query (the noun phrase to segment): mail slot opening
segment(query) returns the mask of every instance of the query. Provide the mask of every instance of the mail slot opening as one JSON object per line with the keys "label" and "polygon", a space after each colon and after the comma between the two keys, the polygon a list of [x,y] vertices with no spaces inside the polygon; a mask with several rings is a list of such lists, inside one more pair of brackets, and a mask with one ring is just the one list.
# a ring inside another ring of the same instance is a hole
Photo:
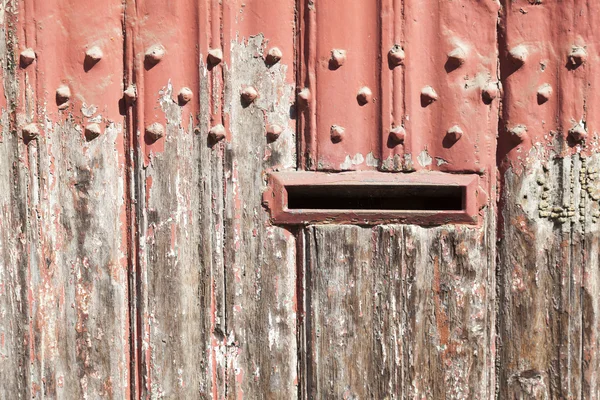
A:
{"label": "mail slot opening", "polygon": [[321,223],[330,224],[343,223],[365,225],[396,223],[415,224],[429,226],[453,223],[477,224],[481,201],[484,197],[478,194],[479,177],[474,174],[458,174],[434,172],[396,173],[385,173],[374,171],[364,171],[333,173],[305,171],[287,171],[269,173],[267,189],[263,193],[263,204],[269,211],[272,223],[286,225]]}
{"label": "mail slot opening", "polygon": [[287,209],[292,210],[386,210],[409,211],[460,211],[465,209],[465,192],[464,187],[456,186],[427,185],[303,185],[301,186],[286,186],[287,196]]}

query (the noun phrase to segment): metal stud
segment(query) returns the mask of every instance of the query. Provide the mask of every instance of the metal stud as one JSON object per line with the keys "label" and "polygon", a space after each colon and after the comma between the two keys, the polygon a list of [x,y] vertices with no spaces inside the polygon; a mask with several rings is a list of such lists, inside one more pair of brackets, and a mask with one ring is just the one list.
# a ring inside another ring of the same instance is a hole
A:
{"label": "metal stud", "polygon": [[242,88],[241,95],[242,101],[247,104],[249,104],[255,101],[258,96],[258,92],[255,88],[251,86],[248,86],[243,89]]}
{"label": "metal stud", "polygon": [[498,97],[499,93],[498,85],[494,83],[490,82],[483,88],[482,93],[482,97],[483,101],[487,104],[489,104],[495,99]]}
{"label": "metal stud", "polygon": [[389,52],[388,55],[388,61],[391,68],[394,68],[402,64],[405,58],[405,53],[401,46],[396,44],[392,48]]}
{"label": "metal stud", "polygon": [[282,56],[282,51],[277,47],[272,47],[268,52],[266,58],[266,60],[267,64],[272,65],[277,63],[281,60]]}
{"label": "metal stud", "polygon": [[147,140],[151,143],[155,142],[164,136],[165,131],[163,125],[157,122],[156,122],[146,127],[145,131]]}
{"label": "metal stud", "polygon": [[551,98],[553,91],[551,84],[545,83],[538,88],[537,94],[537,98],[538,104],[542,104],[546,102]]}
{"label": "metal stud", "polygon": [[221,49],[219,48],[208,49],[208,54],[207,58],[210,65],[215,66],[222,62],[223,58],[223,53]]}
{"label": "metal stud", "polygon": [[272,142],[276,141],[283,131],[282,127],[279,125],[275,124],[271,124],[267,126],[267,138],[268,142]]}
{"label": "metal stud", "polygon": [[331,52],[331,57],[329,63],[330,70],[331,69],[337,69],[344,65],[344,64],[346,60],[346,50],[338,49],[333,49]]}
{"label": "metal stud", "polygon": [[137,93],[136,88],[134,85],[130,85],[124,92],[124,96],[127,102],[128,101],[130,103],[134,102],[137,98]]}
{"label": "metal stud", "polygon": [[435,90],[430,86],[425,86],[421,91],[421,102],[423,106],[429,105],[430,104],[438,100],[438,96]]}
{"label": "metal stud", "polygon": [[68,105],[68,101],[70,100],[71,94],[70,88],[66,85],[62,84],[64,85],[61,85],[57,88],[55,97],[57,105],[59,106],[59,109],[63,109],[67,107]]}
{"label": "metal stud", "polygon": [[587,136],[587,132],[584,126],[583,125],[578,123],[569,130],[569,136],[576,142],[580,142],[584,140]]}
{"label": "metal stud", "polygon": [[35,51],[31,48],[25,48],[20,54],[20,64],[23,69],[33,63],[34,60],[35,62],[36,56]]}
{"label": "metal stud", "polygon": [[406,132],[404,128],[401,126],[395,126],[390,130],[389,135],[389,141],[395,146],[404,142],[406,136]]}
{"label": "metal stud", "polygon": [[367,104],[371,102],[372,100],[372,91],[367,87],[363,87],[361,88],[360,88],[357,94],[357,99],[358,103],[362,106]]}
{"label": "metal stud", "polygon": [[331,141],[334,143],[338,143],[342,141],[344,136],[345,130],[344,128],[338,125],[332,125],[330,129]]}
{"label": "metal stud", "polygon": [[191,101],[193,97],[193,93],[191,89],[187,87],[182,87],[184,88],[181,88],[178,94],[178,99],[179,105],[184,105]]}
{"label": "metal stud", "polygon": [[34,139],[39,136],[39,129],[37,124],[35,123],[31,123],[26,125],[22,128],[22,133],[23,139],[26,143]]}
{"label": "metal stud", "polygon": [[99,62],[102,58],[103,57],[103,53],[100,47],[98,46],[93,46],[86,51],[85,61],[91,65],[89,66],[92,66]]}
{"label": "metal stud", "polygon": [[446,136],[451,143],[456,143],[462,137],[463,133],[462,129],[458,125],[454,125],[447,131]]}
{"label": "metal stud", "polygon": [[452,68],[453,69],[455,69],[463,65],[466,59],[466,52],[462,48],[458,47],[450,51],[447,55],[447,60],[448,66]]}
{"label": "metal stud", "polygon": [[304,105],[308,104],[308,103],[310,100],[310,91],[308,88],[304,88],[298,92],[298,98],[301,104]]}
{"label": "metal stud", "polygon": [[527,135],[527,127],[524,125],[516,125],[508,130],[509,133],[514,141],[521,143],[526,139]]}
{"label": "metal stud", "polygon": [[518,45],[510,50],[509,52],[509,56],[513,63],[519,68],[526,62],[528,55],[528,51],[525,45]]}
{"label": "metal stud", "polygon": [[156,44],[148,48],[145,54],[145,62],[147,67],[151,67],[159,63],[163,58],[166,52],[164,47],[160,44]]}
{"label": "metal stud", "polygon": [[84,133],[87,141],[90,141],[100,136],[101,132],[101,129],[98,123],[91,123],[86,126],[85,129]]}
{"label": "metal stud", "polygon": [[587,59],[587,54],[586,50],[582,47],[577,46],[573,46],[571,51],[568,57],[568,62],[570,67],[572,68],[576,68],[583,64]]}
{"label": "metal stud", "polygon": [[225,128],[222,124],[220,124],[213,126],[209,131],[208,136],[212,143],[216,143],[224,139],[226,135],[224,134],[226,133]]}

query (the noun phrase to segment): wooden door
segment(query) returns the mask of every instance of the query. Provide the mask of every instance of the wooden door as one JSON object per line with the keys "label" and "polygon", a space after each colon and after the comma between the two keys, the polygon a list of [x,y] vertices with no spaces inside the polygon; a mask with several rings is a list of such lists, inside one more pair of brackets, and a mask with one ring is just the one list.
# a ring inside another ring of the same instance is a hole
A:
{"label": "wooden door", "polygon": [[[599,237],[598,134],[595,120],[598,54],[595,28],[600,7],[592,0],[545,1],[537,0],[345,0],[5,0],[0,3],[1,49],[0,144],[0,398],[337,399],[520,399],[599,398]],[[293,210],[288,184],[298,188],[299,205]],[[372,200],[391,187],[394,192],[379,203]]]}

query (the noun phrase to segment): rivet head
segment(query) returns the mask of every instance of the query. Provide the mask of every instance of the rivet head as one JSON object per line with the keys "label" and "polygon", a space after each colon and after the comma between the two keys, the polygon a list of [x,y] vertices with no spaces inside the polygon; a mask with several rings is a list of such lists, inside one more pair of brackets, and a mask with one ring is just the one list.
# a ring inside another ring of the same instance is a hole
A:
{"label": "rivet head", "polygon": [[396,146],[396,145],[404,143],[406,135],[406,133],[405,129],[401,126],[395,126],[390,130],[389,135],[389,141],[392,145]]}
{"label": "rivet head", "polygon": [[210,65],[215,66],[222,62],[223,58],[223,53],[221,49],[219,48],[208,49],[208,54],[207,59]]}
{"label": "rivet head", "polygon": [[301,104],[304,105],[308,104],[308,103],[310,100],[310,90],[307,88],[302,88],[298,93],[298,98]]}
{"label": "rivet head", "polygon": [[462,137],[463,133],[462,129],[457,125],[455,125],[448,129],[446,136],[450,142],[454,143],[458,141]]}
{"label": "rivet head", "polygon": [[184,88],[181,88],[178,94],[178,99],[179,105],[184,105],[191,101],[193,98],[193,93],[191,89],[187,87],[182,87]]}
{"label": "rivet head", "polygon": [[55,96],[56,102],[60,109],[63,109],[67,107],[67,104],[71,97],[71,93],[70,88],[66,85],[61,85],[57,88]]}
{"label": "rivet head", "polygon": [[466,59],[466,52],[463,48],[458,47],[450,51],[447,55],[447,64],[450,68],[455,69],[463,65]]}
{"label": "rivet head", "polygon": [[344,65],[344,64],[346,60],[346,50],[338,49],[335,49],[331,50],[331,57],[329,61],[329,65],[330,69],[337,69]]}
{"label": "rivet head", "polygon": [[367,87],[363,87],[361,88],[360,88],[357,94],[357,99],[358,103],[362,106],[367,104],[371,102],[372,100],[372,91]]}
{"label": "rivet head", "polygon": [[394,68],[402,64],[405,58],[405,53],[401,46],[396,44],[392,48],[389,52],[388,55],[388,60],[390,67]]}
{"label": "rivet head", "polygon": [[282,51],[277,47],[273,47],[269,49],[269,50],[266,57],[266,62],[270,65],[276,64],[277,63],[281,60],[282,56]]}
{"label": "rivet head", "polygon": [[244,103],[249,104],[255,101],[258,96],[258,92],[255,88],[251,86],[246,86],[248,87],[243,88],[241,92],[241,96],[242,100]]}
{"label": "rivet head", "polygon": [[542,104],[546,102],[551,98],[553,91],[553,89],[551,85],[547,83],[545,83],[538,88],[537,94],[537,98],[538,104]]}
{"label": "rivet head", "polygon": [[87,50],[85,54],[86,62],[90,63],[92,66],[101,60],[103,56],[103,52],[99,46],[93,46]]}
{"label": "rivet head", "polygon": [[151,143],[155,142],[164,136],[165,131],[163,125],[157,122],[156,122],[146,127],[145,132],[147,141]]}
{"label": "rivet head", "polygon": [[584,126],[578,123],[569,130],[569,136],[576,142],[580,142],[584,140],[587,136],[587,132]]}
{"label": "rivet head", "polygon": [[39,136],[39,129],[37,124],[35,123],[31,123],[26,125],[22,128],[22,133],[23,139],[26,143],[34,139]]}
{"label": "rivet head", "polygon": [[483,88],[482,93],[482,98],[484,102],[484,103],[489,104],[495,99],[498,97],[499,93],[498,85],[494,83],[490,82]]}
{"label": "rivet head", "polygon": [[136,87],[133,85],[129,85],[127,89],[124,92],[124,96],[126,100],[126,101],[130,102],[130,103],[135,101],[137,98],[137,94]]}
{"label": "rivet head", "polygon": [[31,48],[25,48],[20,54],[20,64],[22,68],[24,68],[30,65],[35,61],[36,57],[35,51]]}
{"label": "rivet head", "polygon": [[430,104],[438,100],[438,96],[435,90],[430,86],[425,86],[421,91],[421,102],[423,106],[429,105]]}
{"label": "rivet head", "polygon": [[510,50],[509,52],[509,56],[514,65],[518,68],[525,64],[526,61],[528,56],[528,51],[525,45],[518,45]]}
{"label": "rivet head", "polygon": [[283,131],[282,127],[279,125],[275,124],[271,124],[267,126],[266,134],[267,132],[267,139],[269,142],[273,142],[277,140]]}
{"label": "rivet head", "polygon": [[86,125],[84,133],[87,141],[91,141],[100,136],[101,132],[100,124],[94,123],[93,123]]}
{"label": "rivet head", "polygon": [[344,128],[338,125],[332,125],[330,129],[331,141],[334,143],[338,143],[342,141],[344,136],[345,130]]}
{"label": "rivet head", "polygon": [[527,127],[524,125],[519,124],[509,129],[508,132],[510,135],[513,141],[520,143],[521,143],[526,139],[527,135]]}
{"label": "rivet head", "polygon": [[226,134],[225,127],[221,124],[220,124],[213,126],[209,131],[208,136],[212,143],[216,143],[219,142],[225,138]]}
{"label": "rivet head", "polygon": [[165,49],[161,44],[157,44],[148,48],[145,53],[145,63],[150,67],[155,65],[159,63],[163,58],[165,54]]}
{"label": "rivet head", "polygon": [[577,46],[573,46],[571,51],[568,57],[568,61],[569,67],[574,68],[576,68],[583,64],[587,59],[587,54],[586,50],[582,47]]}

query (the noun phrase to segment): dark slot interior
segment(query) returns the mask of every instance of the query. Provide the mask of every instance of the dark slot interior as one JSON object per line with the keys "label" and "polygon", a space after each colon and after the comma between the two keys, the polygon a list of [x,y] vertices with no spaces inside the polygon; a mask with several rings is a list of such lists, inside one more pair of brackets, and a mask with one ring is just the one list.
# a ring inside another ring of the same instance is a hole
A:
{"label": "dark slot interior", "polygon": [[309,209],[330,210],[388,210],[433,211],[464,210],[464,188],[459,186],[407,185],[307,185],[305,186],[287,186],[288,202],[288,209],[305,210]]}

